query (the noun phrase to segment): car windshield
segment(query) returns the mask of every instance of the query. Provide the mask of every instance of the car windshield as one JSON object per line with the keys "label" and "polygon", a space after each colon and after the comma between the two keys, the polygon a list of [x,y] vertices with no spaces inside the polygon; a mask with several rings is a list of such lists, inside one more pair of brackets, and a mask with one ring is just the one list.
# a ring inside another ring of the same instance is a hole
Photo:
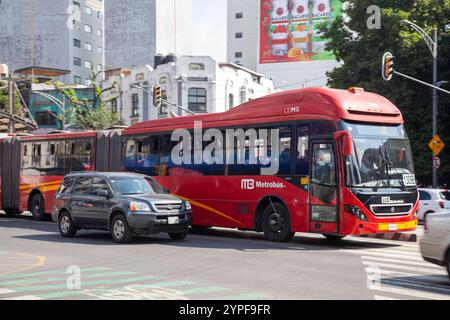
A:
{"label": "car windshield", "polygon": [[353,124],[342,122],[341,125],[343,130],[349,130],[353,139],[353,153],[348,159],[346,164],[347,170],[347,185],[351,187],[391,188],[402,187],[400,188],[416,187],[412,155],[409,140],[403,125],[397,126],[370,125],[360,124]]}
{"label": "car windshield", "polygon": [[446,191],[445,192],[441,192],[440,195],[443,200],[445,200],[450,201],[450,192]]}
{"label": "car windshield", "polygon": [[111,185],[114,192],[119,195],[127,195],[150,194],[164,194],[168,192],[165,189],[155,181],[152,179],[147,177],[133,176],[113,176],[109,178],[109,180]]}

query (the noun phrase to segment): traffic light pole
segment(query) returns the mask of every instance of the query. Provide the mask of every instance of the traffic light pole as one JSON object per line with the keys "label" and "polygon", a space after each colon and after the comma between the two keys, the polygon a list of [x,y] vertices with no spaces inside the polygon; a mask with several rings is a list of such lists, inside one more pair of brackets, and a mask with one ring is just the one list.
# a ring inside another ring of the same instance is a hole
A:
{"label": "traffic light pole", "polygon": [[438,86],[432,85],[428,83],[412,77],[404,74],[397,71],[393,71],[393,73],[399,76],[403,77],[421,84],[442,92],[450,95],[450,91],[443,89]]}

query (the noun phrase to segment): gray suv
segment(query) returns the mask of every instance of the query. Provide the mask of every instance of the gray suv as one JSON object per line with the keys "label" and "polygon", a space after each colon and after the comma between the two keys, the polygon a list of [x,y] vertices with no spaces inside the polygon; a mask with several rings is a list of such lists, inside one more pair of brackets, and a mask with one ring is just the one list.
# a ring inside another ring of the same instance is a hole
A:
{"label": "gray suv", "polygon": [[79,229],[109,230],[115,242],[122,243],[130,242],[134,235],[146,235],[166,232],[174,240],[183,240],[187,236],[192,219],[192,211],[190,203],[173,196],[153,179],[142,175],[123,173],[108,173],[85,172],[70,174],[66,176],[59,190],[55,196],[54,207],[51,218],[58,223],[60,232],[63,237],[73,237]]}

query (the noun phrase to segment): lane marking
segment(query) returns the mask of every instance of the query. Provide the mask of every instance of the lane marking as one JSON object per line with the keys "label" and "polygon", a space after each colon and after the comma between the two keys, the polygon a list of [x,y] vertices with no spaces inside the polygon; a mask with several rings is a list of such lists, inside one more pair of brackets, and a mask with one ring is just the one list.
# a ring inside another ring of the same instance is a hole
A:
{"label": "lane marking", "polygon": [[[440,281],[440,278],[447,280],[447,277],[444,275],[439,275],[433,276],[429,275],[425,275],[417,273],[413,273],[401,271],[394,271],[383,269],[378,270],[379,274],[383,274],[390,275],[396,277],[419,277],[422,279],[424,279],[435,282],[436,281]],[[372,272],[374,271],[366,267],[366,272]],[[390,277],[386,277],[386,279],[392,278]]]}
{"label": "lane marking", "polygon": [[424,262],[423,258],[419,258],[406,256],[400,256],[395,254],[391,254],[381,253],[369,251],[361,251],[356,254],[363,256],[361,255],[367,255],[380,257],[393,258],[397,258],[414,261],[420,262]]}
{"label": "lane marking", "polygon": [[424,261],[425,262],[405,261],[394,259],[383,258],[366,256],[362,256],[361,258],[366,261],[368,260],[386,262],[392,262],[396,263],[403,264],[411,265],[420,266],[438,269],[438,270],[442,270],[442,267],[436,266]]}
{"label": "lane marking", "polygon": [[450,300],[450,287],[437,284],[432,284],[430,283],[411,280],[406,279],[386,278],[381,280],[381,282],[392,283],[395,285],[393,286],[398,286],[399,284],[403,284],[407,286],[411,286],[416,287],[428,289],[435,289],[435,290],[448,293]]}
{"label": "lane marking", "polygon": [[[0,279],[5,279],[3,278],[12,279],[18,279],[32,277],[44,275],[61,274],[66,274],[66,269],[60,269],[58,270],[42,271],[36,272],[32,272],[24,274],[15,274],[17,275],[12,274],[8,275],[4,275],[0,274]],[[81,272],[96,271],[107,270],[111,270],[110,268],[100,267],[93,267],[89,268],[81,268]]]}
{"label": "lane marking", "polygon": [[[129,283],[159,279],[159,277],[151,276],[142,276],[138,277],[130,278],[111,280],[104,280],[88,281],[84,281],[81,283],[82,287],[89,287],[97,285],[105,285],[114,284]],[[24,292],[43,291],[48,290],[63,289],[67,288],[66,284],[60,284],[56,285],[44,285],[38,286],[20,287],[16,288],[16,292]]]}
{"label": "lane marking", "polygon": [[6,272],[4,272],[0,273],[0,276],[3,276],[17,273],[22,272],[40,267],[44,265],[45,263],[46,257],[44,256],[40,256],[36,258],[38,259],[37,263],[21,268],[12,271]]}
{"label": "lane marking", "polygon": [[4,300],[27,300],[25,301],[34,300],[42,300],[42,299],[36,296],[30,295],[28,296],[23,296],[7,298]]}
{"label": "lane marking", "polygon": [[400,300],[400,299],[389,297],[382,296],[378,295],[376,295],[374,296],[375,300]]}
{"label": "lane marking", "polygon": [[[69,275],[67,274],[66,273],[67,277],[47,278],[48,279],[41,278],[35,279],[29,280],[31,279],[22,280],[4,281],[0,282],[0,285],[5,286],[17,285],[21,285],[37,283],[45,283],[62,281],[66,281]],[[125,276],[134,275],[137,273],[133,272],[110,272],[94,274],[83,274],[82,270],[81,276],[81,280],[82,282],[84,278],[92,279],[90,278],[98,278],[114,276]]]}
{"label": "lane marking", "polygon": [[421,268],[415,267],[403,266],[392,264],[383,263],[377,262],[363,261],[362,263],[365,265],[372,266],[385,267],[389,268],[405,270],[412,271],[421,272],[426,274],[431,273],[442,275],[445,275],[445,271],[444,270],[440,271],[438,270]]}
{"label": "lane marking", "polygon": [[15,291],[7,289],[0,288],[0,294],[10,294],[15,292]]}

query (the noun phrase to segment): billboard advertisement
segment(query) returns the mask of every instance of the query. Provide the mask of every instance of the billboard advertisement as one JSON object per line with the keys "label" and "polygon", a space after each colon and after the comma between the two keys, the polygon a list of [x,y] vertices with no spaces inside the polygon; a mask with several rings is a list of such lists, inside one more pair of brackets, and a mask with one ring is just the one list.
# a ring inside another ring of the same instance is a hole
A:
{"label": "billboard advertisement", "polygon": [[319,26],[330,22],[342,13],[342,0],[261,0],[260,29],[260,64],[305,61],[335,60],[334,55],[330,52],[325,51],[325,45],[327,41],[319,30]]}

